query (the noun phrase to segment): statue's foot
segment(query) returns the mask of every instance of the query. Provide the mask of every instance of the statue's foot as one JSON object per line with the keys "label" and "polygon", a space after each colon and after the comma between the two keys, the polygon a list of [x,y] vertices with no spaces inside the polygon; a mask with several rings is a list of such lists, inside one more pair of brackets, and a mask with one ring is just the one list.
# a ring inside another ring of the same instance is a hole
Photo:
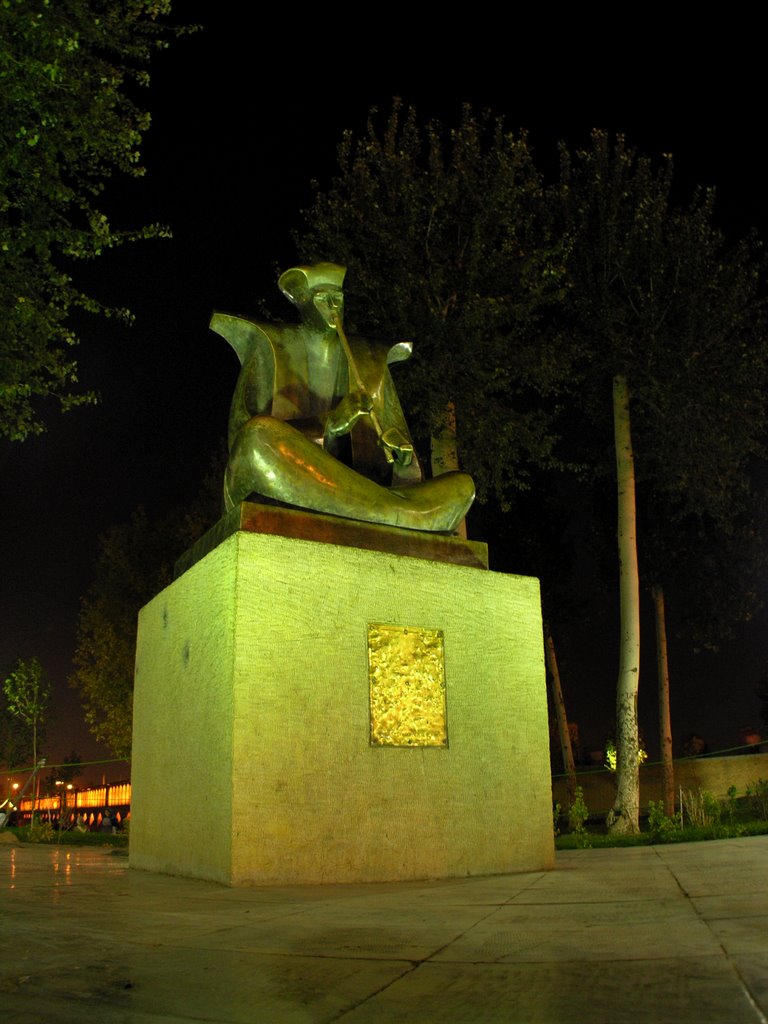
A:
{"label": "statue's foot", "polygon": [[470,475],[460,472],[450,472],[420,483],[391,488],[389,493],[403,500],[403,505],[394,507],[392,525],[434,532],[454,532],[465,516],[475,497],[474,483]]}

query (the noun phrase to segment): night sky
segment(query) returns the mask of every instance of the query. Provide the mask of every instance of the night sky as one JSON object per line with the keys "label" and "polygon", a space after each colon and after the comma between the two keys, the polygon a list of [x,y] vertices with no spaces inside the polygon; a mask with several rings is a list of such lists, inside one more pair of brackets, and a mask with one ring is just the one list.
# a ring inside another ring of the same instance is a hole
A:
{"label": "night sky", "polygon": [[[674,153],[679,182],[716,185],[721,222],[735,235],[755,226],[765,238],[768,210],[761,169],[763,141],[751,118],[756,85],[746,56],[739,71],[724,74],[710,46],[683,49],[676,40],[650,38],[636,53],[599,42],[577,44],[565,25],[560,34],[504,29],[487,22],[415,29],[397,9],[379,10],[375,24],[345,24],[342,16],[271,15],[260,5],[256,27],[240,22],[241,5],[225,2],[176,4],[177,11],[201,22],[204,31],[178,41],[155,61],[146,101],[154,120],[143,149],[147,177],[139,182],[112,182],[107,205],[118,227],[162,220],[173,229],[173,240],[137,243],[84,268],[83,281],[100,298],[132,308],[137,322],[131,330],[107,321],[83,321],[79,354],[81,383],[100,391],[100,405],[48,418],[49,432],[18,445],[0,444],[0,535],[3,548],[0,620],[0,667],[18,657],[38,656],[57,687],[47,747],[50,762],[76,748],[87,760],[110,757],[81,724],[77,695],[68,688],[79,600],[91,580],[99,532],[128,517],[140,505],[156,516],[193,497],[226,428],[229,403],[238,370],[236,355],[207,325],[214,308],[248,313],[259,298],[276,296],[276,273],[296,261],[290,237],[311,197],[310,180],[329,182],[342,129],[362,130],[372,104],[387,112],[395,94],[415,105],[421,116],[456,122],[463,101],[505,115],[510,129],[527,129],[538,157],[554,167],[557,140],[584,144],[593,126],[623,132],[641,151]],[[739,727],[760,724],[755,687],[766,656],[763,614],[718,656],[691,657],[672,648],[673,727],[676,753],[685,734],[697,731],[714,749],[736,745]],[[601,746],[612,727],[617,623],[615,596],[606,592],[604,617],[563,653],[565,702],[588,748]],[[656,672],[650,650],[644,657],[640,704],[641,720],[653,754]],[[105,766],[110,778],[125,777],[126,765]]]}

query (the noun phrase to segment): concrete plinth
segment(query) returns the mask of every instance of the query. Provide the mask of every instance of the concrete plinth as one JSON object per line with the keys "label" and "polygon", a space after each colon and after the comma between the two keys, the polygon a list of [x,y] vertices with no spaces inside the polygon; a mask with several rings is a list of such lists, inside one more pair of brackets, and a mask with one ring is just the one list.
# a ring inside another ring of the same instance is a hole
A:
{"label": "concrete plinth", "polygon": [[[235,532],[141,610],[139,625],[135,688],[130,861],[133,867],[214,880],[230,885],[378,881],[485,874],[549,868],[554,861],[545,680],[538,581],[389,553],[258,533]],[[443,631],[447,747],[372,746],[367,631],[372,623]]]}

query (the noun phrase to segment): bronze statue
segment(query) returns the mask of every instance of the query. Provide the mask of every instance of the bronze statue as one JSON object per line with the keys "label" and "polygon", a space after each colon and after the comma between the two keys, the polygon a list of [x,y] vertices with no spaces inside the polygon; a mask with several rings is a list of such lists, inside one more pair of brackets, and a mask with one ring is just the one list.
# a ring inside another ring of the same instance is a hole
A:
{"label": "bronze statue", "polygon": [[255,494],[274,502],[363,521],[434,532],[453,532],[474,500],[474,485],[469,475],[454,471],[425,481],[387,365],[410,357],[411,343],[402,342],[391,346],[355,337],[347,339],[342,324],[344,267],[329,262],[291,268],[279,278],[279,287],[300,312],[300,324],[271,324],[215,312],[210,326],[233,346],[242,364],[229,418],[229,457],[223,493],[227,510]]}

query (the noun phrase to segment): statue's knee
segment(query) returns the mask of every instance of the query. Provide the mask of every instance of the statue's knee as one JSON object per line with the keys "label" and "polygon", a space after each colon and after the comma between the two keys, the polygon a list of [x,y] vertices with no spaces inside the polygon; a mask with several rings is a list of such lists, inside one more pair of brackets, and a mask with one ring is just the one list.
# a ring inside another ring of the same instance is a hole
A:
{"label": "statue's knee", "polygon": [[271,416],[260,415],[251,418],[238,431],[233,442],[231,455],[236,452],[240,455],[245,455],[251,451],[255,451],[273,445],[285,431],[286,425]]}
{"label": "statue's knee", "polygon": [[470,503],[474,501],[476,490],[473,478],[464,472],[459,474],[460,480],[459,489],[463,499]]}
{"label": "statue's knee", "polygon": [[245,499],[248,494],[261,490],[264,478],[274,460],[271,454],[274,447],[276,432],[273,425],[280,425],[274,418],[266,416],[257,416],[249,420],[238,430],[230,449],[225,481],[225,488],[234,503]]}

